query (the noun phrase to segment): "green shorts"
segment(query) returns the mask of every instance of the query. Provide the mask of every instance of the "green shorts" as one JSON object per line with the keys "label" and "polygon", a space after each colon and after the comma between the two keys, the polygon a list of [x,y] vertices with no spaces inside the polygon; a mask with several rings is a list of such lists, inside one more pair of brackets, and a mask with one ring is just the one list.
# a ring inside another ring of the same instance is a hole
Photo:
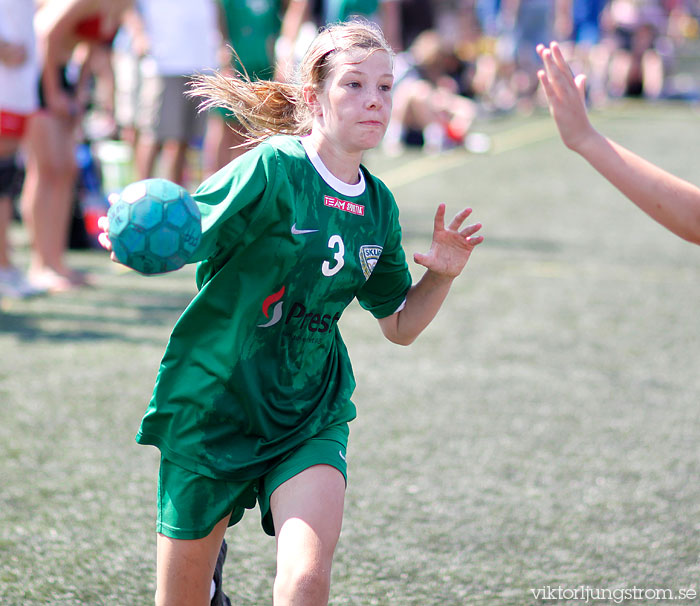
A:
{"label": "green shorts", "polygon": [[192,540],[208,536],[219,521],[230,514],[229,527],[241,521],[245,510],[254,508],[257,501],[260,507],[262,528],[268,535],[274,536],[275,532],[270,506],[270,495],[282,484],[304,470],[319,464],[329,465],[339,470],[347,480],[346,454],[349,426],[345,423],[327,428],[295,449],[262,477],[240,482],[213,479],[187,470],[161,457],[158,486],[158,503],[157,532],[171,538]]}

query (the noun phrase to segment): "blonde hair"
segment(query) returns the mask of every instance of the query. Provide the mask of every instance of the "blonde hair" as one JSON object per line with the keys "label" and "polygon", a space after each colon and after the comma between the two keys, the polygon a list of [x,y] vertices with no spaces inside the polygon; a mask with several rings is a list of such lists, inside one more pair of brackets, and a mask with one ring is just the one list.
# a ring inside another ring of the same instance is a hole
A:
{"label": "blonde hair", "polygon": [[348,22],[333,24],[322,29],[311,44],[300,63],[295,84],[262,80],[252,81],[247,73],[237,72],[235,76],[225,76],[218,72],[211,75],[199,75],[194,78],[188,95],[202,97],[199,110],[208,110],[215,107],[223,108],[231,112],[246,130],[245,136],[249,143],[261,141],[275,134],[305,135],[310,132],[312,124],[312,114],[304,99],[303,90],[308,84],[321,91],[333,67],[333,58],[339,53],[358,49],[367,51],[367,55],[380,50],[385,51],[392,57],[393,52],[379,27],[373,23],[362,19],[356,19]]}

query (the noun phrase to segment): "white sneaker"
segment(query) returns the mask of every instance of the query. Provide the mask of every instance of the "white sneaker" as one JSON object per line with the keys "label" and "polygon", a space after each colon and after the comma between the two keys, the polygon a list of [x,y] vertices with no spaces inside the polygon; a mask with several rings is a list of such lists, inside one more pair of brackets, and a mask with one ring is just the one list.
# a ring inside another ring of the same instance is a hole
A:
{"label": "white sneaker", "polygon": [[0,294],[12,298],[18,298],[18,299],[45,294],[46,290],[32,284],[28,280],[25,276],[19,269],[12,267],[0,268]]}
{"label": "white sneaker", "polygon": [[465,149],[470,152],[476,154],[481,154],[489,152],[491,150],[492,144],[491,138],[487,135],[483,133],[474,132],[467,135],[464,142]]}

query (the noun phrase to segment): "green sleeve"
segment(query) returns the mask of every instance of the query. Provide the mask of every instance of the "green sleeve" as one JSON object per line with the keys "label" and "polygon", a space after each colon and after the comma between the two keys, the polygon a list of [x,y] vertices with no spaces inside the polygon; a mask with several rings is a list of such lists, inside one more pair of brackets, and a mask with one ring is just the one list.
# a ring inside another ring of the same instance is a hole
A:
{"label": "green sleeve", "polygon": [[389,316],[396,312],[403,303],[412,283],[412,279],[401,242],[401,230],[398,220],[398,211],[393,213],[391,228],[384,244],[382,252],[370,277],[357,293],[357,298],[361,306],[372,313],[374,317],[378,319]]}
{"label": "green sleeve", "polygon": [[202,237],[198,247],[187,262],[192,263],[219,256],[234,246],[262,209],[269,198],[276,171],[276,159],[275,150],[264,142],[254,149],[240,156],[203,182],[193,196],[201,213]]}

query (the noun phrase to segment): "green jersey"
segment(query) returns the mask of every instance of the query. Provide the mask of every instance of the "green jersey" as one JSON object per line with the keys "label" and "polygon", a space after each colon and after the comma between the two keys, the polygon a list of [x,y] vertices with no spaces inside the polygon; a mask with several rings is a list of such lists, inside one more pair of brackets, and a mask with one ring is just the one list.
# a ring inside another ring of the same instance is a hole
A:
{"label": "green jersey", "polygon": [[274,42],[279,34],[281,25],[280,13],[282,8],[282,0],[219,0],[223,8],[226,20],[229,42],[238,56],[239,61],[234,59],[234,64],[239,71],[245,69],[252,79],[271,78],[273,74],[274,57],[273,50]]}
{"label": "green jersey", "polygon": [[402,247],[397,205],[388,189],[362,166],[358,185],[343,184],[328,171],[306,139],[288,136],[275,136],[246,153],[204,182],[194,195],[202,214],[203,238],[192,260],[199,261],[196,277],[199,290],[175,326],[162,361],[153,394],[136,440],[159,447],[164,457],[185,468],[215,478],[235,480],[258,478],[291,450],[324,429],[354,419],[356,412],[350,398],[355,385],[349,357],[337,326],[342,313],[354,298],[378,319],[399,311],[412,282]]}
{"label": "green jersey", "polygon": [[324,18],[326,23],[333,23],[339,21],[344,21],[353,15],[371,16],[377,11],[379,4],[379,0],[325,0]]}

